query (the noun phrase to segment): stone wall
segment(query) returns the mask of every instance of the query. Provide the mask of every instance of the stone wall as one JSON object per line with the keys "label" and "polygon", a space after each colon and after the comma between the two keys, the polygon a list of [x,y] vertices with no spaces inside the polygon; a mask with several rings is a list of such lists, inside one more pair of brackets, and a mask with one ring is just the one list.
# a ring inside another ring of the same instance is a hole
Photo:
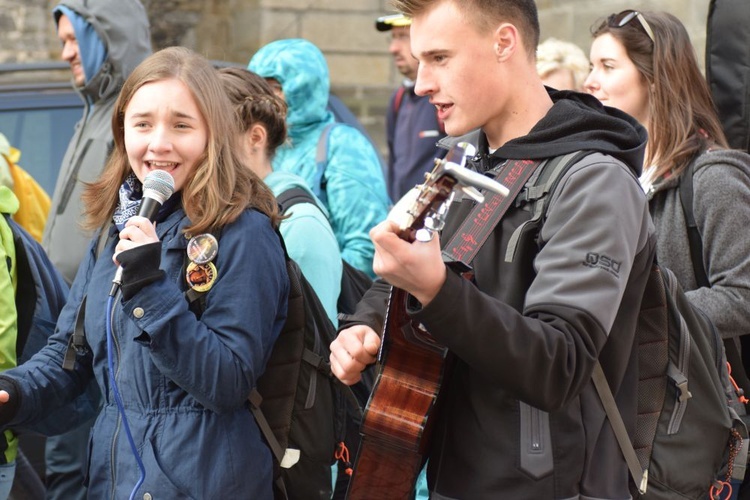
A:
{"label": "stone wall", "polygon": [[0,51],[0,62],[22,62],[32,60],[45,60],[50,58],[50,48],[47,33],[51,28],[48,18],[48,0],[0,0]]}
{"label": "stone wall", "polygon": [[[375,31],[373,22],[376,17],[389,11],[388,0],[142,0],[148,11],[152,26],[152,41],[156,49],[176,44],[190,47],[211,58],[245,63],[260,46],[276,39],[298,37],[306,38],[317,44],[326,55],[330,66],[333,89],[352,108],[379,143],[383,144],[384,115],[389,95],[400,79],[387,52],[387,35]],[[628,8],[671,11],[686,24],[702,62],[705,42],[705,22],[709,0],[652,0],[648,1],[594,0],[538,0],[543,39],[552,36],[577,42],[586,52],[590,44],[590,27],[599,17]],[[0,0],[0,28],[3,34],[0,46],[0,62],[18,62],[59,58],[59,44],[56,39],[50,12],[57,0]]]}

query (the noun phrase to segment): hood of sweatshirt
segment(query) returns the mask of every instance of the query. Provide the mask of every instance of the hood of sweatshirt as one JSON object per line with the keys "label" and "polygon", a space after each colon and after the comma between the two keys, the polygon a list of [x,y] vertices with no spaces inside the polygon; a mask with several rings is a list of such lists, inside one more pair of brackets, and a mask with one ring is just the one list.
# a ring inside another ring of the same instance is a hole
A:
{"label": "hood of sweatshirt", "polygon": [[[615,157],[626,163],[638,177],[641,173],[647,138],[646,129],[629,115],[617,109],[604,106],[594,96],[570,91],[549,90],[554,104],[548,112],[532,129],[527,135],[509,141],[489,156],[486,136],[479,128],[459,137],[446,137],[437,142],[440,147],[447,149],[460,142],[467,142],[477,146],[480,158],[496,157],[502,159],[543,159],[583,150],[595,150]],[[489,168],[489,164],[482,164],[479,168]]]}
{"label": "hood of sweatshirt", "polygon": [[248,65],[248,69],[265,78],[273,78],[281,84],[285,100],[288,106],[287,122],[289,137],[293,143],[299,143],[308,135],[315,132],[315,136],[319,135],[318,131],[323,125],[334,121],[333,116],[327,109],[330,87],[329,69],[323,54],[315,45],[305,39],[287,39],[273,42],[263,47],[254,54]]}
{"label": "hood of sweatshirt", "polygon": [[[64,12],[59,7],[64,7],[73,11],[92,27],[105,49],[106,55],[97,72],[91,75],[86,75],[86,84],[79,90],[87,100],[94,104],[101,100],[117,94],[128,76],[136,66],[152,53],[149,22],[145,8],[138,0],[61,0],[52,12],[56,23]],[[82,64],[88,68],[92,66],[91,58],[97,54],[86,54],[85,46],[92,46],[91,41],[84,41],[80,45]]]}
{"label": "hood of sweatshirt", "polygon": [[[554,103],[548,112],[532,129],[527,135],[509,141],[494,152],[493,156],[505,159],[542,159],[562,155],[581,150],[593,150],[610,155],[623,161],[640,177],[647,138],[646,129],[629,115],[617,109],[604,106],[594,96],[570,91],[549,91]],[[479,152],[487,152],[486,137],[480,133]]]}

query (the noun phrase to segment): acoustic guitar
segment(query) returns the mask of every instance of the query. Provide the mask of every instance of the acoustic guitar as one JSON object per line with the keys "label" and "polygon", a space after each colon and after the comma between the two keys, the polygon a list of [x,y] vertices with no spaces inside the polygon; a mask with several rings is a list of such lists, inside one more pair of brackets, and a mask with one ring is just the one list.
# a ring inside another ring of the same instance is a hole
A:
{"label": "acoustic guitar", "polygon": [[[365,409],[361,429],[362,438],[347,494],[349,500],[410,499],[427,450],[431,428],[436,416],[436,405],[446,369],[447,349],[435,341],[423,326],[412,321],[406,312],[408,293],[392,286],[385,319],[380,350],[378,355],[379,369],[371,396]],[[479,202],[484,198],[473,186],[482,187],[503,194],[508,193],[502,185],[464,167],[466,157],[474,154],[474,147],[464,142],[453,147],[443,160],[436,160],[436,168],[427,175],[425,183],[415,189],[404,218],[400,224],[399,236],[409,242],[430,238],[443,227],[445,216],[456,191],[461,190]],[[394,210],[398,211],[401,201]]]}

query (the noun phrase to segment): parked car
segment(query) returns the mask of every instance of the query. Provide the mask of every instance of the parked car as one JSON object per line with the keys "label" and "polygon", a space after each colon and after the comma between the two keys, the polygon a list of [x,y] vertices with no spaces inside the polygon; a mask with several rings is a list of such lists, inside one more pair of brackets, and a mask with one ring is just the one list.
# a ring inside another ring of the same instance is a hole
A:
{"label": "parked car", "polygon": [[0,64],[0,132],[4,134],[12,145],[21,151],[20,165],[31,174],[44,189],[51,195],[53,191],[62,159],[75,127],[82,114],[83,104],[78,94],[71,88],[69,64],[62,62],[43,62],[39,63],[8,63]]}

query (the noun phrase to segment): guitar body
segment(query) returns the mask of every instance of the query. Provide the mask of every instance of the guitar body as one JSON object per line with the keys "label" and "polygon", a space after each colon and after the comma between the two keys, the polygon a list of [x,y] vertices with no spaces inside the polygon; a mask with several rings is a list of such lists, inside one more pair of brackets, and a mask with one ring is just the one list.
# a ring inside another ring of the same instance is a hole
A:
{"label": "guitar body", "polygon": [[[363,416],[361,428],[362,439],[347,494],[349,500],[404,500],[412,498],[414,487],[428,449],[430,432],[436,419],[438,395],[446,373],[448,349],[436,342],[422,326],[413,322],[407,314],[408,293],[393,286],[386,313],[380,350],[378,358],[381,368]],[[436,167],[426,178],[426,182],[413,192],[413,198],[404,196],[389,215],[389,219],[399,225],[398,237],[408,242],[425,241],[441,230],[455,189],[460,189],[480,203],[483,196],[469,186],[476,186],[507,196],[507,188],[483,175],[463,168],[467,157],[474,154],[475,149],[468,143],[460,143],[452,147],[444,159],[436,161]],[[401,212],[403,202],[410,207]]]}
{"label": "guitar body", "polygon": [[447,349],[435,342],[425,330],[411,321],[406,312],[407,292],[393,287],[390,297],[379,358],[381,369],[364,413],[361,431],[363,436],[347,495],[349,500],[406,499],[411,498],[416,480],[421,469],[435,415],[435,408],[446,365]]}

